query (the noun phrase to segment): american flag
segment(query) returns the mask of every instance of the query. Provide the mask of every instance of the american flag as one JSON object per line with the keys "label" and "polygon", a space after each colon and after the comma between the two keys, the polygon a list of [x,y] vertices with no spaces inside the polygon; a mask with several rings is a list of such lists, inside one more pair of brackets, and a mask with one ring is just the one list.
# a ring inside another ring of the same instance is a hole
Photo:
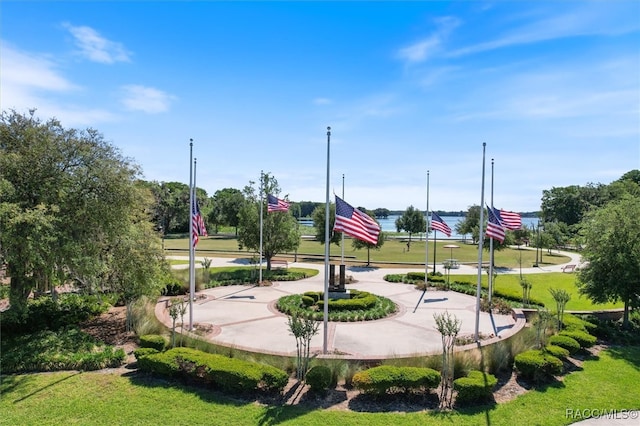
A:
{"label": "american flag", "polygon": [[451,229],[438,214],[432,211],[431,216],[431,228],[434,230],[443,232],[447,237],[451,237]]}
{"label": "american flag", "polygon": [[486,236],[490,238],[496,239],[502,243],[505,237],[505,229],[503,224],[500,219],[500,215],[497,210],[487,206],[488,214],[488,220],[486,232]]}
{"label": "american flag", "polygon": [[520,214],[510,211],[502,210],[502,208],[499,212],[502,223],[506,229],[511,230],[516,230],[521,229],[522,223]]}
{"label": "american flag", "polygon": [[371,244],[377,244],[380,231],[380,227],[378,223],[364,212],[354,208],[343,200],[336,196],[336,214],[335,219],[334,232],[342,232],[350,236],[361,240]]}
{"label": "american flag", "polygon": [[279,199],[274,196],[270,194],[267,194],[267,200],[268,204],[267,209],[268,212],[283,211],[287,212],[289,208],[289,204],[287,201]]}
{"label": "american flag", "polygon": [[199,236],[208,236],[206,228],[196,200],[195,189],[192,198],[193,202],[192,211],[192,224],[193,246],[195,247],[199,240]]}

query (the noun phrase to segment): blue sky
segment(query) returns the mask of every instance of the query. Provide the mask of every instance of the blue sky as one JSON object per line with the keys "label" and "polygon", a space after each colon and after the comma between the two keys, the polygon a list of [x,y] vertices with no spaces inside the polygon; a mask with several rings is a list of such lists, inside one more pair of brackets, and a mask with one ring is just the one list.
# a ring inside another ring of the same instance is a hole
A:
{"label": "blue sky", "polygon": [[42,118],[57,117],[65,127],[96,129],[142,168],[145,180],[189,182],[189,139],[194,139],[198,186],[210,193],[226,187],[239,188],[259,179],[261,169],[276,176],[284,195],[295,201],[325,201],[327,165],[327,126],[331,126],[330,191],[341,195],[344,174],[345,200],[355,206],[403,210],[410,205],[426,208],[426,177],[429,170],[429,206],[436,210],[463,210],[480,202],[483,141],[486,145],[486,201],[491,199],[491,158],[495,159],[493,194],[496,207],[519,211],[538,211],[543,190],[561,186],[609,183],[631,169],[640,169],[640,1],[616,1],[280,2],[76,2],[3,1],[0,10],[0,106],[24,112],[35,107]]}

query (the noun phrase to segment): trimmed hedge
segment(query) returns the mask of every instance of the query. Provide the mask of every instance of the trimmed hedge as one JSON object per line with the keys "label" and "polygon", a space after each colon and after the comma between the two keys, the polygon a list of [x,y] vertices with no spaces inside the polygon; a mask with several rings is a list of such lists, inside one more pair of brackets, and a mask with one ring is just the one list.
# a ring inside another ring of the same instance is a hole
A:
{"label": "trimmed hedge", "polygon": [[353,377],[352,382],[354,387],[367,394],[378,395],[382,395],[387,393],[408,392],[424,392],[437,387],[440,382],[440,372],[429,368],[411,367],[400,367],[388,365],[383,365],[358,372]]}
{"label": "trimmed hedge", "polygon": [[574,354],[580,350],[580,344],[576,340],[571,337],[563,335],[555,335],[550,337],[548,341],[549,345],[552,345],[563,348],[569,351],[569,354]]}
{"label": "trimmed hedge", "polygon": [[141,348],[151,348],[155,349],[160,352],[166,348],[168,342],[163,336],[159,335],[143,335],[139,337],[139,344]]}
{"label": "trimmed hedge", "polygon": [[570,355],[570,351],[567,349],[563,347],[550,344],[543,348],[544,352],[561,359],[562,358],[566,358]]}
{"label": "trimmed hedge", "polygon": [[149,355],[159,353],[159,351],[154,348],[146,347],[143,347],[136,349],[133,353],[136,359],[137,360],[138,360],[143,357]]}
{"label": "trimmed hedge", "polygon": [[563,317],[563,324],[564,330],[571,331],[577,330],[582,331],[589,333],[596,331],[597,327],[596,325],[592,323],[574,315],[565,313]]}
{"label": "trimmed hedge", "polygon": [[576,330],[566,330],[559,333],[559,335],[564,336],[570,337],[574,339],[579,343],[581,348],[589,348],[596,344],[597,338],[584,331]]}
{"label": "trimmed hedge", "polygon": [[[369,292],[352,289],[349,290],[350,298],[348,299],[329,299],[329,310],[333,311],[356,310],[367,310],[373,308],[377,302],[377,297]],[[317,304],[321,312],[324,308],[324,302],[323,293],[321,293]]]}
{"label": "trimmed hedge", "polygon": [[305,382],[310,386],[310,390],[315,391],[325,391],[334,385],[332,378],[332,372],[330,368],[325,366],[320,365],[316,365],[310,369],[307,373],[305,377]]}
{"label": "trimmed hedge", "polygon": [[287,372],[271,366],[208,353],[189,348],[175,348],[161,353],[149,354],[138,359],[138,366],[142,370],[171,377],[177,376],[190,379],[198,383],[209,385],[229,393],[243,393],[256,390],[273,391],[281,391],[286,385],[288,381]]}
{"label": "trimmed hedge", "polygon": [[539,382],[547,380],[552,376],[561,374],[563,371],[563,364],[561,360],[552,355],[539,350],[529,350],[516,355],[514,363],[517,370],[521,377]]}
{"label": "trimmed hedge", "polygon": [[457,391],[456,402],[458,404],[462,404],[474,402],[484,402],[492,399],[493,395],[493,389],[497,383],[497,379],[494,375],[475,370],[472,370],[467,376],[456,379],[453,383],[453,388]]}

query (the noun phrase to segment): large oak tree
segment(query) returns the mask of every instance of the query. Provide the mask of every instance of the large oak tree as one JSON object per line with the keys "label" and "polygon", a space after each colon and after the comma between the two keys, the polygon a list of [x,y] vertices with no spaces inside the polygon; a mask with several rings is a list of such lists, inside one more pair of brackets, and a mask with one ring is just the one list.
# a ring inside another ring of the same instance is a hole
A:
{"label": "large oak tree", "polygon": [[628,195],[617,201],[614,201],[601,208],[588,213],[582,223],[582,229],[584,240],[584,249],[581,254],[586,265],[577,273],[579,291],[587,296],[596,303],[623,301],[624,305],[624,313],[623,326],[628,326],[630,308],[640,308],[640,197]]}
{"label": "large oak tree", "polygon": [[65,129],[55,118],[44,122],[35,117],[35,111],[25,115],[13,111],[1,113],[0,125],[0,260],[6,264],[9,277],[11,310],[18,315],[26,314],[27,298],[33,290],[54,291],[56,285],[71,282],[91,291],[99,289],[119,291],[138,295],[158,288],[163,265],[160,240],[150,221],[153,199],[148,189],[139,183],[139,168],[124,157],[94,129],[81,130]]}

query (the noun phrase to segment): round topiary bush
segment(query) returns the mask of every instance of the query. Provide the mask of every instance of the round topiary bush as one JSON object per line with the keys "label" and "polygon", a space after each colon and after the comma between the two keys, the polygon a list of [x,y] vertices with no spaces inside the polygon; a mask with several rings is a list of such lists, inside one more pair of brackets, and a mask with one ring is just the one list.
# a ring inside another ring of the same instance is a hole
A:
{"label": "round topiary bush", "polygon": [[559,333],[559,335],[563,336],[567,336],[573,338],[579,343],[581,348],[588,348],[592,346],[597,342],[597,338],[584,331],[576,330],[567,330]]}
{"label": "round topiary bush", "polygon": [[134,353],[136,360],[138,360],[143,357],[152,354],[158,353],[160,352],[156,349],[149,347],[142,347],[135,350]]}
{"label": "round topiary bush", "polygon": [[[367,292],[350,289],[349,298],[341,299],[329,299],[329,321],[353,321],[374,320],[386,317],[396,312],[397,308],[396,304],[390,299]],[[302,294],[295,294],[279,298],[275,307],[281,312],[288,315],[311,319],[319,321],[324,319],[324,292],[306,292]]]}
{"label": "round topiary bush", "polygon": [[569,350],[563,347],[558,346],[551,344],[546,346],[543,350],[547,353],[558,358],[565,358],[569,356],[570,354]]}
{"label": "round topiary bush", "polygon": [[519,375],[523,378],[532,380],[536,382],[543,382],[555,375],[560,375],[563,371],[563,365],[561,360],[554,356],[539,350],[529,350],[516,355],[514,363]]}
{"label": "round topiary bush", "polygon": [[168,342],[163,336],[159,335],[143,335],[139,337],[139,344],[141,348],[153,348],[160,352],[164,350]]}
{"label": "round topiary bush", "polygon": [[453,383],[453,388],[457,391],[456,404],[466,404],[474,402],[482,402],[490,400],[493,396],[493,389],[497,383],[497,378],[493,375],[479,371],[473,369],[467,376],[456,379]]}
{"label": "round topiary bush", "polygon": [[549,345],[552,345],[563,348],[569,351],[569,354],[574,354],[580,350],[580,344],[574,339],[568,336],[562,335],[555,335],[550,337],[548,341]]}
{"label": "round topiary bush", "polygon": [[307,373],[305,377],[305,382],[310,386],[310,390],[320,392],[328,390],[333,385],[332,380],[332,374],[331,369],[325,366],[320,365],[316,365],[311,368]]}
{"label": "round topiary bush", "polygon": [[437,387],[440,381],[440,373],[430,368],[412,367],[401,367],[389,365],[382,365],[355,373],[352,382],[354,387],[367,394],[376,395],[382,395],[386,393],[411,392],[426,392]]}

